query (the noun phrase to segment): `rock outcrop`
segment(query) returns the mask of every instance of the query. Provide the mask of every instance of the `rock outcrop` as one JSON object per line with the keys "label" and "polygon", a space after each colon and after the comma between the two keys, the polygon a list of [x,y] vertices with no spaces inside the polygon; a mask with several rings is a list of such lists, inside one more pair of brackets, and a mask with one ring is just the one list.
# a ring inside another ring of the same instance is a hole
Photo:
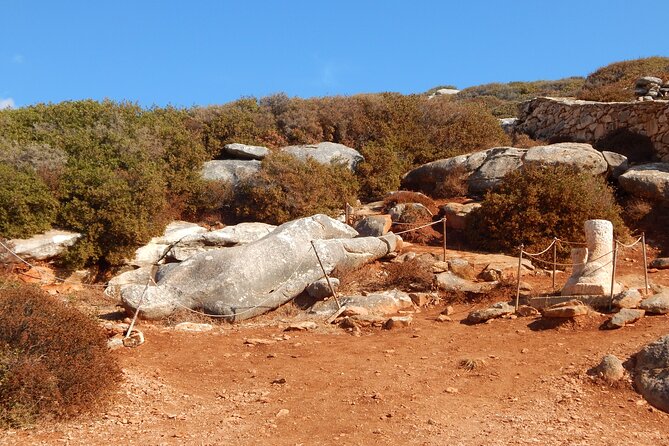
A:
{"label": "rock outcrop", "polygon": [[356,150],[341,144],[329,142],[323,142],[313,145],[301,145],[284,147],[280,150],[304,161],[310,158],[321,164],[329,165],[333,162],[344,162],[350,170],[355,171],[358,164],[364,160],[364,157]]}
{"label": "rock outcrop", "polygon": [[407,189],[418,190],[428,193],[433,193],[437,187],[452,175],[457,174],[463,175],[466,179],[469,192],[475,194],[480,194],[497,187],[506,175],[526,165],[569,165],[593,175],[602,175],[610,171],[610,166],[603,154],[596,150],[590,144],[568,143],[560,143],[543,146],[539,146],[528,149],[521,149],[510,147],[500,147],[473,153],[435,161],[421,166],[405,174],[402,180],[402,186]]}
{"label": "rock outcrop", "polygon": [[224,153],[233,158],[249,160],[261,160],[271,153],[267,147],[249,145],[236,143],[224,145]]}
{"label": "rock outcrop", "polygon": [[[62,230],[51,230],[26,239],[11,239],[6,243],[9,248],[21,258],[28,261],[35,260],[50,260],[65,252],[66,249],[74,244],[81,236],[81,234]],[[20,263],[19,259],[8,252],[4,248],[0,247],[0,261],[4,263]]]}
{"label": "rock outcrop", "polygon": [[226,160],[214,160],[205,162],[201,173],[202,179],[213,181],[223,181],[229,183],[235,187],[243,180],[254,176],[261,169],[261,162],[257,160],[240,160],[228,159]]}
{"label": "rock outcrop", "polygon": [[655,156],[664,162],[669,162],[669,101],[627,102],[614,102],[610,103],[585,101],[560,98],[537,98],[521,104],[519,119],[515,126],[517,132],[524,133],[535,139],[544,140],[568,140],[593,144],[622,129],[648,138],[653,146]]}
{"label": "rock outcrop", "polygon": [[649,403],[665,412],[669,412],[669,334],[648,345],[641,350],[636,356],[636,361],[634,377],[636,386],[638,390]]}
{"label": "rock outcrop", "polygon": [[250,244],[200,253],[177,265],[170,268],[156,280],[156,284],[146,287],[146,283],[119,286],[123,306],[132,311],[139,309],[140,316],[151,320],[167,316],[180,307],[199,309],[207,313],[226,316],[231,322],[248,319],[276,308],[301,293],[309,285],[323,276],[310,242],[315,241],[315,247],[327,273],[335,269],[344,270],[356,268],[367,262],[387,255],[396,250],[401,239],[391,233],[383,237],[352,238],[358,233],[350,227],[324,215],[317,215],[289,222],[280,226],[268,236]]}
{"label": "rock outcrop", "polygon": [[669,201],[669,163],[650,163],[632,167],[624,173],[619,176],[618,181],[620,185],[624,190],[633,195],[658,201]]}

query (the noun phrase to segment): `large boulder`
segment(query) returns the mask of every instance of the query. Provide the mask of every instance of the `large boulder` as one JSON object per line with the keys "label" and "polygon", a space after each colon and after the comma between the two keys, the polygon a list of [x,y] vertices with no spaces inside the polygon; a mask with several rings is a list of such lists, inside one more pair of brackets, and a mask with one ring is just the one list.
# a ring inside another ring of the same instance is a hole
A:
{"label": "large boulder", "polygon": [[593,148],[590,144],[578,143],[571,143],[567,142],[543,146],[538,146],[527,149],[524,159],[524,164],[548,165],[565,165],[572,166],[577,169],[595,175],[605,174],[609,170],[609,165],[602,153]]}
{"label": "large boulder", "polygon": [[259,172],[261,166],[261,162],[257,160],[214,160],[205,162],[201,173],[202,179],[213,181],[223,181],[229,183],[233,186],[237,186],[242,180],[252,177]]}
{"label": "large boulder", "polygon": [[441,210],[446,220],[447,227],[458,230],[464,230],[467,226],[469,214],[473,211],[481,207],[481,204],[477,202],[473,202],[464,204],[452,202],[446,204],[441,207]]}
{"label": "large boulder", "polygon": [[[6,243],[10,250],[23,260],[49,260],[54,258],[65,252],[66,249],[74,244],[81,236],[81,234],[62,230],[51,230],[26,239],[11,239]],[[21,262],[18,258],[0,247],[0,261],[7,263],[16,263]]]}
{"label": "large boulder", "polygon": [[[407,173],[402,180],[402,186],[406,189],[423,191],[430,194],[449,177],[455,175],[464,176],[467,180],[469,191],[474,194],[481,194],[498,186],[505,175],[526,165],[564,165],[573,166],[592,175],[601,175],[612,169],[604,156],[589,144],[569,143],[559,143],[544,146],[539,146],[528,149],[522,149],[510,147],[499,147],[473,153],[435,161],[418,167]],[[612,166],[619,161],[610,156]],[[616,173],[620,172],[621,168],[617,167]]]}
{"label": "large boulder", "polygon": [[327,274],[336,269],[341,270],[354,269],[369,261],[385,256],[396,250],[400,239],[391,233],[383,237],[352,238],[358,233],[349,226],[321,214],[289,222],[280,226],[268,236],[250,244],[200,253],[173,267],[156,281],[156,285],[147,287],[143,284],[124,285],[120,289],[123,306],[132,311],[139,309],[140,316],[150,319],[166,317],[180,307],[199,309],[209,314],[223,315],[230,321],[244,320],[267,312],[287,302],[302,292],[310,284],[322,277],[323,273],[313,251],[315,247]]}
{"label": "large boulder", "polygon": [[393,222],[390,215],[385,214],[383,215],[369,215],[363,217],[355,223],[354,227],[361,236],[380,236],[384,235],[390,231]]}
{"label": "large boulder", "polygon": [[329,142],[322,142],[315,145],[301,145],[284,147],[280,150],[289,154],[303,161],[310,158],[321,164],[329,165],[333,162],[344,162],[350,170],[355,171],[358,164],[364,160],[364,157],[356,150],[341,144]]}
{"label": "large boulder", "polygon": [[618,182],[624,190],[633,195],[654,200],[669,201],[669,163],[651,163],[635,166],[630,168],[618,178]]}
{"label": "large boulder", "polygon": [[636,355],[635,376],[635,383],[638,390],[649,403],[665,412],[669,412],[669,334],[652,343],[647,345]]}
{"label": "large boulder", "polygon": [[651,314],[669,314],[669,290],[665,290],[661,292],[645,299],[639,304],[639,308],[640,308]]}
{"label": "large boulder", "polygon": [[249,160],[261,160],[270,154],[270,150],[266,147],[249,145],[236,143],[224,145],[224,153],[234,158]]}
{"label": "large boulder", "polygon": [[196,234],[205,233],[207,229],[194,223],[182,221],[173,221],[167,225],[165,230],[162,236],[153,238],[145,245],[137,249],[134,258],[128,263],[138,267],[155,264],[160,260],[165,257],[167,251],[171,245],[179,243],[183,239]]}

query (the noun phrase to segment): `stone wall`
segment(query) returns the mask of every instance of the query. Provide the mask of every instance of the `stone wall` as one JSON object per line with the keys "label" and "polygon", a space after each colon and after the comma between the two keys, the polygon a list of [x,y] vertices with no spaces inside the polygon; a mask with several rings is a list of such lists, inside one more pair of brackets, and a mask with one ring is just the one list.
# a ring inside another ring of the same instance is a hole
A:
{"label": "stone wall", "polygon": [[583,142],[594,144],[613,132],[623,129],[649,138],[653,146],[654,155],[661,160],[669,163],[669,101],[619,102],[610,103],[583,101],[563,98],[549,98],[545,97],[527,101],[520,106],[520,115],[514,130],[527,134],[535,139]]}

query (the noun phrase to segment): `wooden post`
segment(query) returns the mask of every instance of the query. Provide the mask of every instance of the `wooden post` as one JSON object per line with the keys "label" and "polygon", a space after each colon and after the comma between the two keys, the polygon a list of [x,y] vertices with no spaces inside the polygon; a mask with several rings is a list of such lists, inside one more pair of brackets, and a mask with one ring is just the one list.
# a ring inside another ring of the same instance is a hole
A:
{"label": "wooden post", "polygon": [[524,246],[522,243],[520,246],[519,260],[518,264],[517,279],[517,286],[515,304],[515,310],[517,311],[519,308],[520,283],[521,279],[521,272]]}
{"label": "wooden post", "polygon": [[442,220],[443,226],[443,260],[446,261],[446,245],[447,241],[446,236],[446,219],[445,216]]}
{"label": "wooden post", "polygon": [[614,241],[613,257],[612,261],[613,265],[611,280],[610,299],[609,307],[609,311],[613,310],[612,309],[615,281],[617,261],[618,241]]}
{"label": "wooden post", "polygon": [[328,274],[327,274],[321,261],[317,251],[313,240],[312,239],[311,243],[319,264],[323,272],[326,279],[326,281],[331,291],[337,305],[338,309],[341,309],[341,305],[339,301],[335,290],[330,281]]}
{"label": "wooden post", "polygon": [[644,267],[645,289],[645,295],[648,295],[649,289],[648,273],[647,256],[645,237],[645,233],[642,233],[642,243],[643,257]]}
{"label": "wooden post", "polygon": [[552,288],[554,292],[556,283],[555,285],[556,280],[555,278],[556,274],[557,252],[557,240],[555,237],[553,240],[553,260],[552,281]]}
{"label": "wooden post", "polygon": [[345,222],[348,226],[350,223],[350,212],[349,210],[350,206],[348,202],[346,202],[345,205]]}

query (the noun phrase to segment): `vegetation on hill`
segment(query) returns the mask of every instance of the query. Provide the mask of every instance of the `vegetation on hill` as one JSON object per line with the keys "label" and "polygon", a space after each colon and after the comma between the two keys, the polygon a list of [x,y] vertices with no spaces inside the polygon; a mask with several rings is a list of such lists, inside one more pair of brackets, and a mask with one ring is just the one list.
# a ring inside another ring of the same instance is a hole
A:
{"label": "vegetation on hill", "polygon": [[495,117],[512,117],[517,116],[519,103],[530,99],[543,96],[558,97],[574,97],[579,93],[584,83],[584,77],[570,77],[552,81],[543,80],[528,82],[519,81],[506,83],[492,83],[466,88],[453,96],[453,100],[466,102],[475,101],[483,103]]}
{"label": "vegetation on hill", "polygon": [[107,346],[107,338],[94,319],[46,294],[36,287],[8,282],[2,282],[0,288],[0,427],[17,427],[34,422],[38,417],[43,419],[47,417],[63,418],[94,410],[115,390],[120,377],[120,370]]}
{"label": "vegetation on hill", "polygon": [[650,57],[613,63],[598,69],[587,77],[582,89],[578,95],[579,99],[605,102],[616,101],[629,101],[634,100],[635,83],[638,78],[646,76],[654,76],[669,81],[669,57]]}

